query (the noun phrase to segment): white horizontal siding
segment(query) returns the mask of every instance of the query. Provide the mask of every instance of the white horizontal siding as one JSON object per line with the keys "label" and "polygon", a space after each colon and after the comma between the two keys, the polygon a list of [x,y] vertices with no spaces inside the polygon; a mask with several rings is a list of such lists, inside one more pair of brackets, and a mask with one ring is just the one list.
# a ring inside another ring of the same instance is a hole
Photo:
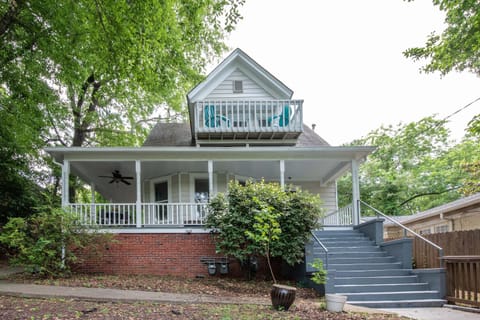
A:
{"label": "white horizontal siding", "polygon": [[328,212],[337,209],[337,203],[336,190],[335,181],[327,185],[328,186],[321,187],[319,182],[295,182],[294,184],[302,187],[302,189],[306,190],[313,194],[318,194],[322,202],[322,207]]}
{"label": "white horizontal siding", "polygon": [[[214,99],[246,99],[244,100],[253,99],[257,99],[262,100],[269,99],[275,99],[270,95],[261,87],[257,83],[253,81],[249,78],[242,72],[238,69],[236,69],[216,88],[205,98],[205,100]],[[233,93],[233,80],[239,80],[243,81],[243,93]]]}

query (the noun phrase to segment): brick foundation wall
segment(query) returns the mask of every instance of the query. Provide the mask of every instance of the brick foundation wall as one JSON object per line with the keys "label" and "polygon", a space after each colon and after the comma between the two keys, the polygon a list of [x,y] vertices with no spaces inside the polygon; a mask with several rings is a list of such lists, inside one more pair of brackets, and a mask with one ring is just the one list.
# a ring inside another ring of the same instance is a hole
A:
{"label": "brick foundation wall", "polygon": [[[114,241],[105,249],[100,257],[89,257],[88,253],[77,253],[84,261],[76,269],[80,272],[114,274],[136,274],[182,276],[190,277],[203,276],[208,277],[207,266],[199,260],[206,257],[224,257],[215,253],[215,245],[213,237],[209,234],[182,233],[176,234],[168,233],[145,233],[143,234],[117,234]],[[228,277],[243,277],[239,263],[231,258]],[[269,274],[265,263],[261,260],[257,274],[257,277],[264,278]],[[279,269],[279,264],[275,269]]]}

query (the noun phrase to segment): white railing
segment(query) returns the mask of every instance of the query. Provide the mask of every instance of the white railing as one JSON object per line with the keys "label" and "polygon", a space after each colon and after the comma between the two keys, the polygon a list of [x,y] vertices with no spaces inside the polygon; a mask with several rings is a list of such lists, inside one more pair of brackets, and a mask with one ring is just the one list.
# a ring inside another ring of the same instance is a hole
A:
{"label": "white railing", "polygon": [[82,223],[89,225],[110,226],[132,226],[136,224],[136,210],[135,204],[129,203],[102,203],[78,204],[69,204],[71,211],[79,217]]}
{"label": "white railing", "polygon": [[320,223],[324,226],[349,226],[353,225],[353,205],[349,205],[329,213],[325,215]]}
{"label": "white railing", "polygon": [[195,103],[195,130],[198,132],[302,132],[303,116],[302,110],[303,100],[203,100]]}
{"label": "white railing", "polygon": [[[141,226],[166,226],[203,225],[207,214],[207,203],[141,203]],[[83,224],[92,225],[114,227],[133,227],[137,226],[136,203],[94,203],[81,204],[77,203],[68,205],[71,211],[78,216]]]}
{"label": "white railing", "polygon": [[144,215],[144,225],[147,226],[172,225],[203,225],[207,214],[207,203],[142,203],[142,211]]}

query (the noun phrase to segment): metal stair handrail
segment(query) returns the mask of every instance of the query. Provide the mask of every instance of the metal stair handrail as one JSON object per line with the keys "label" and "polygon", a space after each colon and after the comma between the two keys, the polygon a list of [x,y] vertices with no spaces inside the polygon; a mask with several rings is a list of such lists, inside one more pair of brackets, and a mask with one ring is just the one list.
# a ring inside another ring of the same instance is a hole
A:
{"label": "metal stair handrail", "polygon": [[440,267],[443,267],[443,248],[422,236],[411,229],[407,227],[395,219],[392,218],[383,213],[377,209],[373,207],[361,200],[358,200],[359,204],[359,208],[361,204],[362,204],[372,210],[377,214],[377,218],[380,216],[392,222],[396,225],[402,228],[406,235],[406,232],[409,232],[418,238],[437,249],[439,253],[440,263]]}
{"label": "metal stair handrail", "polygon": [[322,248],[325,252],[325,265],[326,265],[324,269],[327,269],[328,271],[328,250],[325,246],[318,238],[314,233],[312,230],[311,233],[314,239]]}

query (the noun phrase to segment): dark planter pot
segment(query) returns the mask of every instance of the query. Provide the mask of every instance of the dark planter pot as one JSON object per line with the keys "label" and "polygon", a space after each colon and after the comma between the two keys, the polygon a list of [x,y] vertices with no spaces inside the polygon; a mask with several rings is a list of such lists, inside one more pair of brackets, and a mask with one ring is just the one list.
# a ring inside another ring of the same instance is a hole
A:
{"label": "dark planter pot", "polygon": [[296,288],[289,286],[284,285],[274,284],[271,290],[271,298],[273,307],[277,310],[287,311],[293,303],[295,299],[296,292]]}

